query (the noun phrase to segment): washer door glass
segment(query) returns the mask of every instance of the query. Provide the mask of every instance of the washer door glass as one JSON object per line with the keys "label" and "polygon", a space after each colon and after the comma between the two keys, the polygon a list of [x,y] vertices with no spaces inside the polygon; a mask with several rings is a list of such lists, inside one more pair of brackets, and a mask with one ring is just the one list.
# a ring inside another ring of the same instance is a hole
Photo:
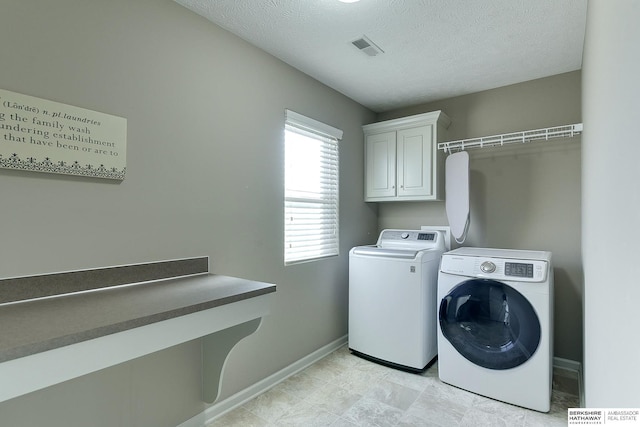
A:
{"label": "washer door glass", "polygon": [[443,335],[459,353],[474,364],[490,369],[501,370],[513,368],[526,362],[535,352],[540,342],[541,332],[540,322],[532,306],[526,298],[513,288],[496,280],[474,279],[463,282],[454,288],[440,303],[439,322]]}

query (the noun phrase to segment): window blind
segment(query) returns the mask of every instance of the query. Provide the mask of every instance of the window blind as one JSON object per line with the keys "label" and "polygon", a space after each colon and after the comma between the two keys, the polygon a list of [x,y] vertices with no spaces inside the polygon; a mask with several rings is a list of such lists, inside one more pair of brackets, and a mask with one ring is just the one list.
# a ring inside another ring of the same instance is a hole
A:
{"label": "window blind", "polygon": [[342,137],[342,131],[293,112],[287,109],[285,125],[285,192],[284,215],[285,228],[284,245],[284,261],[288,264],[337,255],[339,254],[339,160],[338,139]]}

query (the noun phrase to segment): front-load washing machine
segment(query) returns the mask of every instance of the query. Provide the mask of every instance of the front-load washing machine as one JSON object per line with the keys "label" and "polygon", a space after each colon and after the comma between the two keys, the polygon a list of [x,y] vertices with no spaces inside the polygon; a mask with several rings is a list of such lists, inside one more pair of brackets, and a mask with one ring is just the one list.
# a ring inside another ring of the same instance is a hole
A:
{"label": "front-load washing machine", "polygon": [[549,412],[551,398],[553,347],[553,273],[550,252],[472,248],[459,248],[443,254],[438,277],[438,368],[440,379],[445,383],[498,400],[543,412]]}
{"label": "front-load washing machine", "polygon": [[413,371],[423,370],[437,355],[437,277],[441,256],[447,249],[446,230],[396,230],[388,229],[382,231],[375,246],[355,246],[349,253],[349,348],[355,354],[402,369]]}

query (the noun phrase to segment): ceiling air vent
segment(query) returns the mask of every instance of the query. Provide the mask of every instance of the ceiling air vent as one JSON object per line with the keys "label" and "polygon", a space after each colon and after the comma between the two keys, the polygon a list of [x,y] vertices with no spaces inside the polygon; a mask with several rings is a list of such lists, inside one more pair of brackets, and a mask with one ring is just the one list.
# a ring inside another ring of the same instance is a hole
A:
{"label": "ceiling air vent", "polygon": [[370,56],[375,56],[384,53],[378,46],[373,43],[370,39],[363,35],[361,38],[352,41],[352,44],[361,51]]}

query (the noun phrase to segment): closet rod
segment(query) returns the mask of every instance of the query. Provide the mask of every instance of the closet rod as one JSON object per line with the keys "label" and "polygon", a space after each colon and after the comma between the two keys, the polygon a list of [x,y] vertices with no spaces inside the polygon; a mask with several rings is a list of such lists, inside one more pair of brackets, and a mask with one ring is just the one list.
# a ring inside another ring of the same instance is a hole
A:
{"label": "closet rod", "polygon": [[438,143],[437,147],[451,154],[455,150],[461,151],[472,148],[480,148],[500,146],[513,143],[525,143],[535,141],[541,141],[556,138],[564,138],[577,136],[582,133],[583,127],[582,122],[577,124],[567,125],[505,134],[460,140]]}

